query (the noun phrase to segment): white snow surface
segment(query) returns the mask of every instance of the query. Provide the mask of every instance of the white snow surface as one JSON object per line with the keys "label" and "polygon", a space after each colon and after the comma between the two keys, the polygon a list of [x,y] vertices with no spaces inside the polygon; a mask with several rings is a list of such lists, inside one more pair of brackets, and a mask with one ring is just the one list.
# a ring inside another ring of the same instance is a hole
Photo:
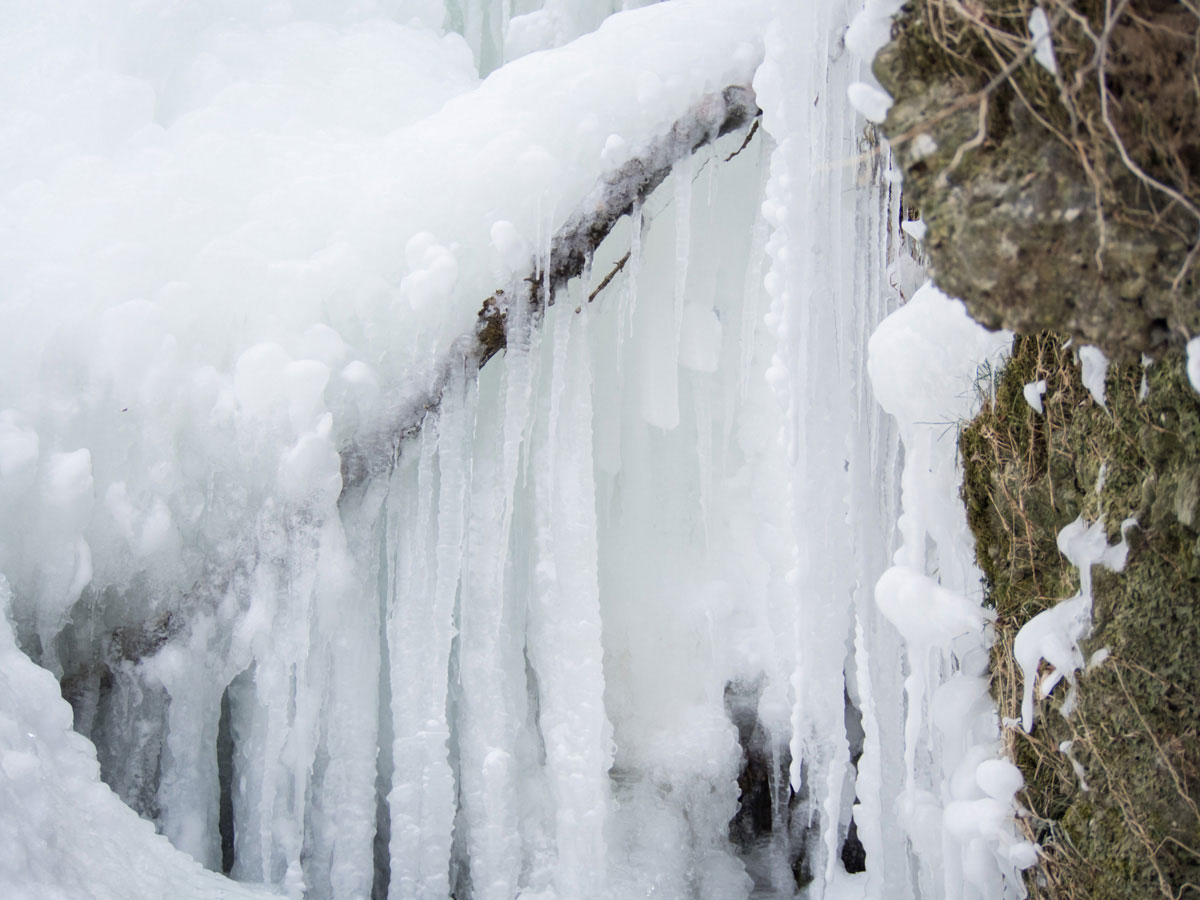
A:
{"label": "white snow surface", "polygon": [[[987,398],[979,366],[999,364],[1010,339],[971,323],[961,304],[920,283],[887,153],[844,164],[866,121],[887,111],[868,67],[899,4],[765,0],[556,0],[511,4],[489,0],[175,4],[62,1],[0,12],[0,315],[5,325],[0,379],[0,882],[11,897],[418,898],[585,900],[793,897],[792,856],[802,849],[815,876],[806,899],[1014,897],[1036,852],[1012,830],[1014,770],[1002,761],[985,672],[990,632],[958,490],[953,431]],[[754,80],[763,132],[739,153],[740,133],[685,158],[536,323],[510,309],[508,348],[480,373],[450,371],[439,400],[384,474],[344,492],[340,453],[427,392],[486,297],[523,279],[594,186],[716,91]],[[748,722],[770,774],[771,829],[744,846],[731,838]],[[847,874],[840,853],[853,820],[868,869]],[[628,251],[628,263],[592,303],[587,297]]]}
{"label": "white snow surface", "polygon": [[1078,350],[1081,364],[1081,381],[1098,404],[1106,409],[1106,380],[1109,363],[1107,356],[1097,346],[1085,345]]}
{"label": "white snow surface", "polygon": [[892,104],[892,99],[886,92],[872,85],[862,82],[857,82],[847,87],[847,96],[852,105],[869,121],[877,123],[884,121]]}

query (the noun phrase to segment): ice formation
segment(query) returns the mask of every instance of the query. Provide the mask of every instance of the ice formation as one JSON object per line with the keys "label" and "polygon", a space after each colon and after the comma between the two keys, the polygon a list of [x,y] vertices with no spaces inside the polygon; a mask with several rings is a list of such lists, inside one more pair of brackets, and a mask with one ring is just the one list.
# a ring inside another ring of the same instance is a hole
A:
{"label": "ice formation", "polygon": [[1053,75],[1057,75],[1058,69],[1051,34],[1050,22],[1044,8],[1036,5],[1031,12],[1028,23],[1031,39],[1034,45],[1034,57],[1037,63]]}
{"label": "ice formation", "polygon": [[1097,404],[1106,408],[1106,380],[1109,364],[1107,356],[1097,347],[1087,345],[1079,348],[1079,357],[1081,364],[1081,380]]}
{"label": "ice formation", "polygon": [[[1059,550],[1080,572],[1080,589],[1076,594],[1039,613],[1023,625],[1014,639],[1013,656],[1021,670],[1023,682],[1022,725],[1027,732],[1032,731],[1034,723],[1033,707],[1035,687],[1039,697],[1046,698],[1065,677],[1070,687],[1070,692],[1062,707],[1063,715],[1069,714],[1075,703],[1075,672],[1085,666],[1079,643],[1091,631],[1092,591],[1092,567],[1098,564],[1117,572],[1123,571],[1128,551],[1126,532],[1138,523],[1132,518],[1123,521],[1120,528],[1121,538],[1115,545],[1108,545],[1102,518],[1089,526],[1081,516],[1060,531],[1057,540]],[[1091,663],[1100,663],[1107,655],[1107,651],[1097,651]],[[1049,667],[1047,673],[1039,679],[1039,669],[1043,659]]]}
{"label": "ice formation", "polygon": [[[887,148],[870,137],[849,96],[885,107],[868,67],[897,4],[739,0],[545,0],[150,4],[143,9],[68,0],[7,9],[0,66],[0,289],[6,336],[0,381],[0,835],[0,881],[10,897],[539,898],[996,898],[1015,895],[1033,849],[1012,836],[1013,771],[997,759],[997,724],[983,682],[989,632],[956,483],[954,429],[980,402],[976,368],[1001,356],[1008,336],[988,334],[922,279]],[[488,298],[503,315],[505,351],[475,371],[478,315]],[[711,143],[730,105],[753,95],[762,119]]]}
{"label": "ice formation", "polygon": [[1047,388],[1047,382],[1044,378],[1036,381],[1027,383],[1023,387],[1023,396],[1030,408],[1039,414],[1044,414],[1044,404],[1042,399],[1046,392]]}

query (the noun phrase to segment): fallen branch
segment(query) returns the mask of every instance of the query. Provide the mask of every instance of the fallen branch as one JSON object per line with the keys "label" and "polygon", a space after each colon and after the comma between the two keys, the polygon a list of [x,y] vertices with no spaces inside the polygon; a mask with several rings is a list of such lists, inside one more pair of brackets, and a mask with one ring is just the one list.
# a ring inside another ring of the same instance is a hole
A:
{"label": "fallen branch", "polygon": [[[437,408],[452,374],[464,368],[475,371],[508,345],[508,312],[523,303],[530,314],[527,320],[535,327],[546,306],[553,305],[556,293],[571,279],[582,275],[593,254],[621,217],[627,215],[667,178],[674,164],[722,136],[757,122],[761,113],[748,86],[732,86],[706,97],[663,136],[651,142],[640,154],[602,179],[553,238],[548,266],[542,267],[535,258],[516,292],[498,291],[483,302],[473,330],[455,340],[428,389],[397,397],[389,424],[366,434],[341,451],[342,497],[376,476],[389,473],[398,460],[404,442],[419,432],[428,413]],[[128,661],[137,662],[152,655],[187,628],[194,613],[174,608],[141,623],[123,626],[112,633],[111,653],[104,665]],[[214,605],[227,588],[230,576],[213,574],[184,599],[185,610]],[[616,277],[631,256],[627,253],[588,296],[589,303]],[[84,676],[99,676],[90,670]]]}
{"label": "fallen branch", "polygon": [[[426,415],[438,406],[451,374],[464,368],[474,372],[507,346],[509,311],[522,307],[535,327],[546,307],[554,304],[556,294],[572,279],[582,275],[598,247],[621,218],[632,213],[667,177],[676,163],[724,135],[752,125],[761,114],[750,86],[735,85],[705,97],[674,124],[666,134],[648,143],[639,154],[601,180],[552,239],[549,260],[531,259],[527,275],[513,291],[499,290],[482,303],[473,332],[460,336],[448,350],[430,385],[422,392],[402,396],[392,404],[388,424],[362,435],[341,451],[342,497],[374,477],[393,470],[404,442],[420,431]],[[614,270],[597,289],[597,293],[617,274]]]}

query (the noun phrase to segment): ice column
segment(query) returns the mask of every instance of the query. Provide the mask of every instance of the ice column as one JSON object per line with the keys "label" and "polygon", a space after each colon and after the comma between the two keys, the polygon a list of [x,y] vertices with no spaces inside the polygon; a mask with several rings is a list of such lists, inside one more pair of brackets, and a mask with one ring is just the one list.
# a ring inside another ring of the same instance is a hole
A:
{"label": "ice column", "polygon": [[[887,263],[901,252],[893,236],[899,199],[888,184],[889,157],[845,99],[847,87],[860,76],[861,65],[840,47],[841,36],[855,9],[844,3],[781,4],[768,42],[767,60],[755,79],[766,130],[777,139],[762,211],[772,230],[766,246],[771,265],[764,281],[772,302],[766,321],[774,333],[775,354],[766,376],[781,406],[780,437],[790,461],[787,479],[794,564],[786,579],[794,599],[790,781],[802,800],[792,822],[799,834],[809,828],[804,854],[814,879],[807,892],[815,900],[845,877],[840,852],[853,817],[866,859],[867,891],[909,897],[908,856],[902,844],[885,840],[880,824],[901,788],[893,776],[900,725],[893,711],[900,699],[890,688],[900,664],[899,649],[874,606],[871,587],[888,562],[896,503],[897,444],[895,431],[871,399],[865,368],[867,339],[874,326],[901,300],[897,286],[889,286]],[[846,725],[848,699],[861,716],[865,736],[855,772]]]}
{"label": "ice column", "polygon": [[416,473],[393,477],[396,511],[389,515],[390,544],[394,549],[391,567],[387,627],[393,724],[393,784],[388,800],[391,815],[390,880],[389,897],[428,900],[448,896],[452,830],[456,805],[454,776],[449,755],[450,728],[447,718],[448,675],[467,514],[466,495],[471,469],[471,444],[475,411],[473,376],[458,371],[445,392],[438,415],[427,417],[415,463]]}
{"label": "ice column", "polygon": [[554,804],[554,830],[557,854],[553,879],[559,896],[584,899],[602,894],[605,874],[605,825],[609,803],[608,770],[611,765],[611,729],[605,711],[597,553],[596,494],[592,455],[592,374],[587,329],[589,310],[577,315],[564,308],[552,316],[553,350],[549,390],[543,391],[544,423],[534,432],[533,461],[535,484],[535,573],[530,594],[528,650],[537,679],[539,702],[538,724],[545,748],[547,773]]}
{"label": "ice column", "polygon": [[476,453],[469,500],[471,509],[461,587],[459,627],[460,755],[460,796],[474,896],[479,900],[508,900],[516,894],[522,859],[517,767],[514,751],[525,715],[526,691],[524,672],[524,608],[505,592],[510,535],[521,449],[530,421],[538,339],[522,322],[509,320],[509,346],[498,386],[485,375],[484,385],[499,394],[485,397],[482,390],[476,426]]}

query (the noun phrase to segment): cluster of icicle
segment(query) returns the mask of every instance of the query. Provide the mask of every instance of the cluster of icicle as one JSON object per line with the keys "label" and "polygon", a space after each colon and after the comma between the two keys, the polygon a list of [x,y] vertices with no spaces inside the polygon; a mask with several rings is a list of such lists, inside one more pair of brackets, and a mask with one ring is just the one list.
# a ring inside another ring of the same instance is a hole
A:
{"label": "cluster of icicle", "polygon": [[[16,633],[0,628],[0,845],[0,879],[23,896],[269,896],[446,900],[804,897],[993,898],[1016,892],[1003,767],[995,767],[996,721],[980,684],[987,636],[955,481],[952,444],[925,420],[970,410],[911,407],[905,397],[956,398],[997,344],[931,290],[914,297],[922,274],[887,149],[868,138],[846,91],[870,73],[839,41],[856,10],[837,2],[680,0],[611,17],[599,33],[544,55],[617,11],[609,0],[556,0],[516,17],[507,3],[406,1],[403,21],[335,48],[357,58],[391,40],[446,68],[442,110],[354,150],[334,131],[291,142],[273,191],[254,196],[251,218],[206,244],[191,280],[152,285],[154,302],[115,294],[97,332],[44,338],[66,360],[68,401],[0,412],[3,497],[34,524],[2,549]],[[506,352],[480,371],[457,369],[391,466],[347,489],[335,453],[432,383],[440,348],[469,328],[489,292],[513,287],[599,173],[620,167],[692,102],[753,74],[762,128],[743,148],[741,132],[685,158],[652,196],[634,207],[545,314],[508,309]],[[226,96],[203,115],[128,139],[148,165],[186,144],[190,165],[235,150],[250,86]],[[319,47],[335,27],[266,25],[283,66],[297,47]],[[474,88],[449,61],[464,49],[444,28],[459,30],[490,79]],[[96,258],[141,260],[156,236],[141,234]],[[62,679],[82,741],[50,675],[16,650],[17,643]],[[254,283],[256,304],[214,307],[240,288]],[[163,273],[194,234],[161,251]],[[399,158],[427,180],[389,174]],[[974,809],[990,813],[987,832],[965,820]],[[588,298],[627,253],[622,273]],[[323,245],[327,216],[342,228]],[[917,627],[925,606],[945,613]],[[239,61],[237,34],[221,46]]]}

